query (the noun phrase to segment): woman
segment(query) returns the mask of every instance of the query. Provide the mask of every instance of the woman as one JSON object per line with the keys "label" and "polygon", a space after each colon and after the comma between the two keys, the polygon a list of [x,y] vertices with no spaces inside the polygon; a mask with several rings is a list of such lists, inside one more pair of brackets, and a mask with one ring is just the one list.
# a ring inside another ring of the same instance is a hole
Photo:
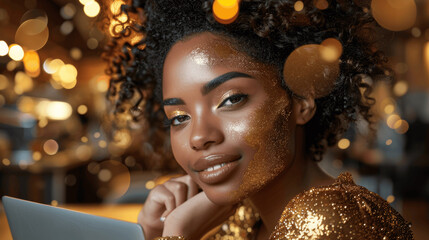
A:
{"label": "woman", "polygon": [[[322,171],[317,164],[327,147],[336,143],[338,137],[359,115],[369,121],[372,101],[368,96],[371,87],[364,80],[370,77],[374,80],[389,73],[383,66],[383,57],[366,38],[373,20],[368,13],[368,4],[363,1],[321,1],[329,5],[320,7],[319,1],[304,1],[304,10],[294,10],[295,1],[241,1],[239,14],[233,23],[217,22],[212,10],[213,2],[196,0],[153,0],[149,1],[135,1],[121,9],[130,16],[136,15],[143,19],[141,24],[133,22],[112,41],[110,73],[112,78],[109,95],[121,112],[131,112],[137,118],[137,111],[155,129],[161,129],[160,120],[164,110],[168,123],[172,151],[176,160],[187,174],[158,186],[152,190],[139,216],[146,239],[199,239],[203,237],[211,239],[386,239],[412,239],[412,232],[404,219],[379,196],[354,184],[350,174],[342,174],[335,180]],[[342,43],[342,54],[333,64],[315,57],[322,48],[319,44],[330,37]],[[145,36],[140,42],[130,45],[126,39],[136,33]],[[292,60],[292,56],[296,56],[309,66],[309,70]],[[305,50],[296,51],[301,46],[306,46]],[[322,65],[321,71],[311,71]],[[307,59],[316,59],[316,65]],[[122,47],[118,53],[116,45]]]}

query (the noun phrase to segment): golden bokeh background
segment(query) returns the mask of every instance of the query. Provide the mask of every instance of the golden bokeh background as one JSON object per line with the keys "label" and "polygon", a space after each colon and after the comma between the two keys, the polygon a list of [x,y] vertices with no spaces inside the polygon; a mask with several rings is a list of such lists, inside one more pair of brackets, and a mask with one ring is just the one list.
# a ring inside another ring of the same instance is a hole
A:
{"label": "golden bokeh background", "polygon": [[[103,47],[111,38],[129,26],[128,17],[120,11],[124,0],[0,0],[0,195],[8,195],[57,206],[63,206],[100,215],[133,221],[149,190],[181,172],[174,161],[158,154],[156,150],[162,147],[147,143],[144,123],[130,123],[131,117],[125,113],[117,124],[129,126],[115,129],[105,96],[109,86],[109,79],[105,72],[106,65],[101,58]],[[375,136],[369,130],[369,126],[361,119],[345,133],[320,164],[329,173],[335,176],[347,170],[352,173],[357,183],[377,193],[412,222],[416,239],[425,239],[429,234],[429,107],[429,0],[371,0],[371,9],[363,9],[372,14],[381,28],[373,33],[375,38],[382,39],[376,48],[385,52],[389,59],[388,65],[396,74],[396,83],[387,85],[386,80],[374,85],[371,79],[363,79],[374,88],[373,96],[377,101],[373,109]],[[344,46],[336,38],[329,38],[317,44],[303,45],[294,50],[284,64],[284,80],[296,94],[318,98],[329,94],[335,83]],[[215,20],[222,24],[232,24],[240,15],[240,0],[213,0],[213,10]],[[294,11],[304,13],[308,10],[307,2],[311,2],[320,10],[327,9],[331,0],[292,1]],[[0,209],[0,239],[12,239],[4,220],[4,212]],[[103,32],[98,24],[104,16],[113,16]],[[133,34],[128,37],[132,45],[139,42],[144,36]],[[120,207],[113,210],[111,203]]]}

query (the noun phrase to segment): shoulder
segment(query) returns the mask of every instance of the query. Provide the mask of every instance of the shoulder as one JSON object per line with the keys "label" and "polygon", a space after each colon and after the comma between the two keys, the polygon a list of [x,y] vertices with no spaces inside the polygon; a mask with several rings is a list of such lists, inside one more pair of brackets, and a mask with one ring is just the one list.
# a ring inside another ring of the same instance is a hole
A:
{"label": "shoulder", "polygon": [[294,239],[298,238],[313,239],[327,238],[332,239],[413,239],[409,223],[383,199],[378,195],[354,183],[351,174],[347,173],[343,173],[337,179],[334,184],[326,186],[313,188],[298,195],[289,202],[284,210],[280,219],[270,239]]}

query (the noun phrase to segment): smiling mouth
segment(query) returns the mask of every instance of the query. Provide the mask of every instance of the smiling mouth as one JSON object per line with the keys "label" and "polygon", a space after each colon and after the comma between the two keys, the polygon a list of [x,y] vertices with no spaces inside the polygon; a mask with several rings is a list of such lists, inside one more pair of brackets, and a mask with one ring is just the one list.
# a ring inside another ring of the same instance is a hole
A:
{"label": "smiling mouth", "polygon": [[239,161],[242,157],[239,155],[216,154],[218,155],[210,155],[206,157],[201,158],[192,166],[194,170],[197,174],[199,179],[202,183],[209,184],[211,185],[220,183],[226,180],[231,177],[239,165]]}
{"label": "smiling mouth", "polygon": [[209,172],[217,170],[226,165],[228,163],[220,163],[222,164],[218,164],[212,167],[210,167],[201,171],[205,172]]}

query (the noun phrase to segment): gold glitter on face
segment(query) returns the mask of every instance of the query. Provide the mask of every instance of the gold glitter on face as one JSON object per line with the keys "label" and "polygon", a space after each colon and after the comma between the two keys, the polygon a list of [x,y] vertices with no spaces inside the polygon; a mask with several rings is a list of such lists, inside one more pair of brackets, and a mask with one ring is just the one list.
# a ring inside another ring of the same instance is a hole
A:
{"label": "gold glitter on face", "polygon": [[277,82],[268,80],[264,87],[266,91],[271,93],[267,101],[257,110],[252,118],[251,128],[246,137],[246,141],[250,146],[256,150],[254,157],[250,162],[243,178],[242,183],[239,188],[234,194],[234,198],[241,199],[250,195],[258,191],[287,168],[291,161],[290,155],[292,151],[290,141],[291,135],[289,120],[291,113],[291,101],[285,91],[280,90],[281,88]]}
{"label": "gold glitter on face", "polygon": [[[185,111],[187,115],[186,121],[177,120],[184,124],[172,125],[170,132],[172,150],[177,161],[183,168],[204,191],[210,200],[218,204],[234,204],[259,190],[284,170],[288,165],[294,141],[294,133],[295,123],[289,120],[291,105],[289,94],[280,85],[280,74],[276,68],[253,60],[245,54],[236,50],[228,41],[221,37],[206,33],[191,37],[174,45],[167,56],[164,66],[163,85],[163,99],[180,99],[183,104],[163,106],[166,112],[172,114],[176,111]],[[222,155],[233,156],[233,161],[226,160],[218,172],[230,170],[213,181],[207,180],[215,170],[206,170],[210,167],[204,159],[214,155]],[[218,85],[209,92],[204,94],[205,86],[220,77],[232,73],[239,73],[241,77],[234,77]],[[205,166],[200,168],[199,164],[205,161]]]}

